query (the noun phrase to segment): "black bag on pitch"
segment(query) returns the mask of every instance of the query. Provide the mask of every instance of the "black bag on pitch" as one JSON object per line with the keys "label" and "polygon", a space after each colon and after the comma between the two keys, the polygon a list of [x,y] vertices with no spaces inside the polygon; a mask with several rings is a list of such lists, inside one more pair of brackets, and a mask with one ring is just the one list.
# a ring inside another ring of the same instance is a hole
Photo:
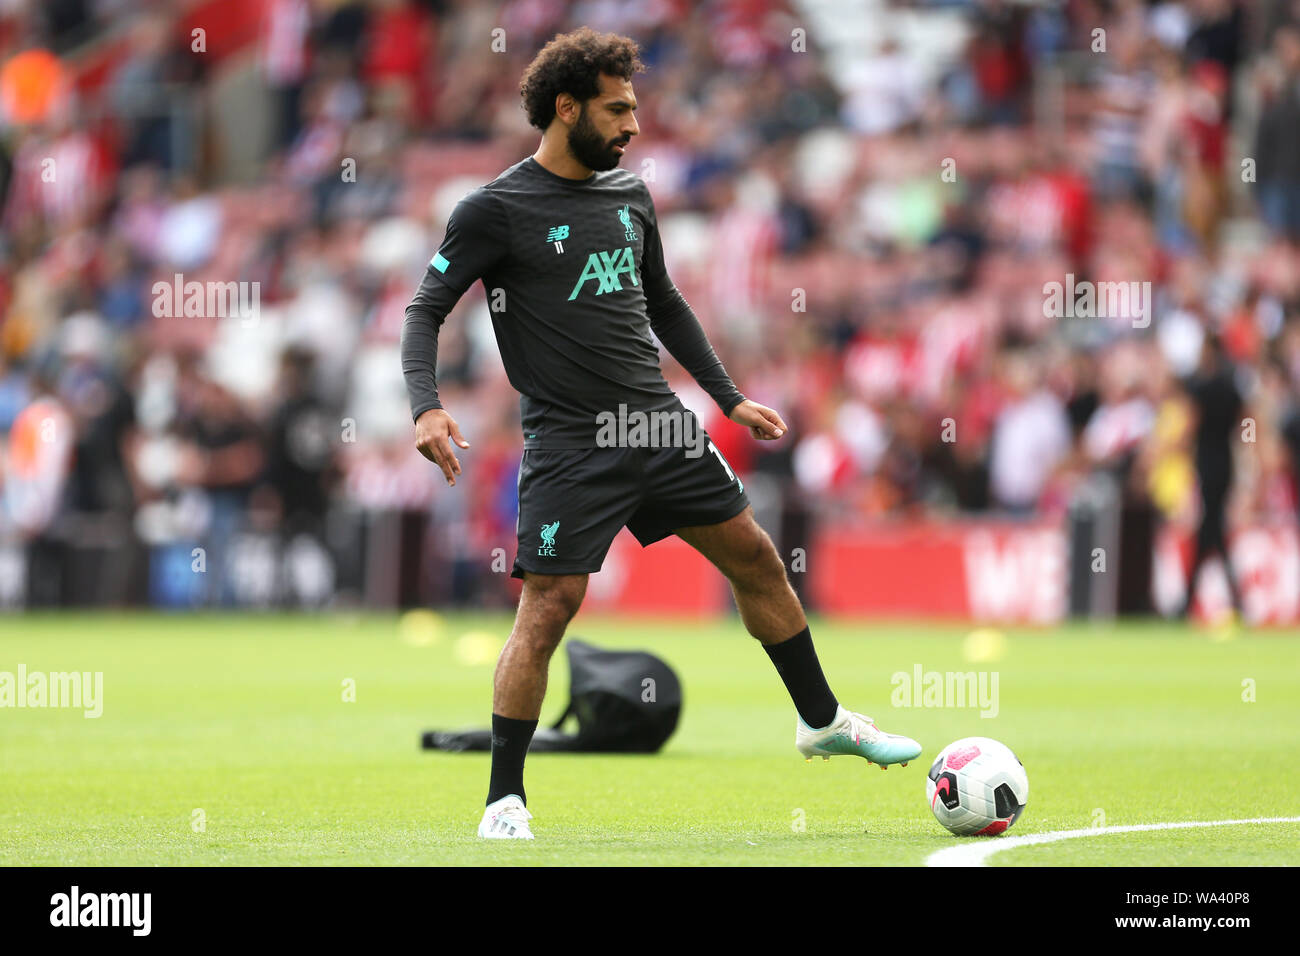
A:
{"label": "black bag on pitch", "polygon": [[[682,687],[676,674],[664,661],[647,652],[602,650],[575,638],[565,642],[570,670],[570,702],[565,711],[551,728],[538,728],[531,743],[529,752],[655,753],[660,749],[676,729],[682,706]],[[422,739],[424,749],[455,751],[491,751],[491,729],[454,732],[427,731]],[[571,715],[577,718],[577,734],[564,733],[560,728]]]}

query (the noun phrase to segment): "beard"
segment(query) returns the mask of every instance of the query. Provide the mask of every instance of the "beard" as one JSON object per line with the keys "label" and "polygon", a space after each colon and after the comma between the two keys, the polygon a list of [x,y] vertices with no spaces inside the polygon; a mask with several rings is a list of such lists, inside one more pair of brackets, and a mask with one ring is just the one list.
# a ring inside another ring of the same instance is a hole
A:
{"label": "beard", "polygon": [[567,142],[574,157],[584,166],[597,172],[610,170],[617,166],[622,157],[613,150],[615,145],[625,145],[626,141],[620,138],[607,142],[603,140],[588,116],[584,105],[581,110],[578,122],[568,133]]}

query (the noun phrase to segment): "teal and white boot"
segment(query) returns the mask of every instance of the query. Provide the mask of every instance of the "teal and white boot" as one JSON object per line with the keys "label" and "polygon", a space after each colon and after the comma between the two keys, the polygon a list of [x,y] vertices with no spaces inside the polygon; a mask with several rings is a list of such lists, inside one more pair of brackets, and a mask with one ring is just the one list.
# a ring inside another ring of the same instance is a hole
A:
{"label": "teal and white boot", "polygon": [[796,748],[810,762],[814,756],[822,756],[825,761],[836,755],[856,755],[880,766],[882,770],[892,763],[898,763],[904,766],[921,754],[922,746],[908,737],[882,732],[870,717],[849,711],[840,704],[834,721],[826,728],[814,729],[807,726],[800,717],[797,721]]}

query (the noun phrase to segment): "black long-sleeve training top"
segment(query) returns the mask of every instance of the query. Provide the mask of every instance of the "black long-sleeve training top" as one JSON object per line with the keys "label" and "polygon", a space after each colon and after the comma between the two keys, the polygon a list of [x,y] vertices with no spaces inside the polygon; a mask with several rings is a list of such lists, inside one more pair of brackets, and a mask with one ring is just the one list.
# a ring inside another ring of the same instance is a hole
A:
{"label": "black long-sleeve training top", "polygon": [[667,274],[654,206],[644,182],[632,172],[615,169],[576,182],[551,173],[530,157],[464,197],[453,210],[444,238],[406,312],[401,339],[402,365],[414,419],[439,404],[436,371],[438,330],[456,302],[477,279],[483,281],[507,378],[520,394],[525,448],[595,448],[599,413],[677,411],[684,408],[663,377],[651,330],[726,414],[744,400],[711,347],[695,315]]}

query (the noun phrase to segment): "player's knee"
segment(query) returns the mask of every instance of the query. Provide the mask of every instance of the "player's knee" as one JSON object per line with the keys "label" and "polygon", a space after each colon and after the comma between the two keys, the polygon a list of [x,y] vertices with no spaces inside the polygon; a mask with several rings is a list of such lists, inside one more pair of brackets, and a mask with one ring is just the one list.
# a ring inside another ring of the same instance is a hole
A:
{"label": "player's knee", "polygon": [[758,589],[770,587],[775,579],[784,579],[785,569],[773,543],[765,531],[755,522],[750,525],[745,534],[740,537],[732,553],[725,572],[734,585],[749,589]]}
{"label": "player's knee", "polygon": [[585,575],[530,575],[525,580],[525,587],[528,591],[529,603],[549,624],[558,625],[561,629],[576,615],[585,594],[587,580]]}

